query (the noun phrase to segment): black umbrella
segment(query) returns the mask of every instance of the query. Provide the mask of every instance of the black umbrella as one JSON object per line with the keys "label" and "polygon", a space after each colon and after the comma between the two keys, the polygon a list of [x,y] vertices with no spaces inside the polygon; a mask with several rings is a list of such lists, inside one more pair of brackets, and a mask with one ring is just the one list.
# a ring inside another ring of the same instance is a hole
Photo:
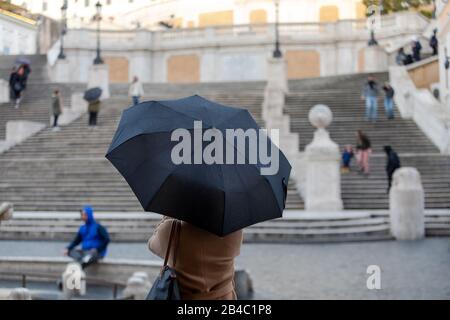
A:
{"label": "black umbrella", "polygon": [[102,94],[102,89],[98,87],[96,87],[94,88],[88,89],[84,94],[84,99],[88,102],[94,102],[100,99],[100,98]]}
{"label": "black umbrella", "polygon": [[25,57],[19,57],[20,58],[16,59],[16,62],[14,62],[18,65],[30,65],[31,63],[30,59],[29,59]]}
{"label": "black umbrella", "polygon": [[[227,129],[244,129],[240,132],[259,132],[259,128],[247,109],[233,108],[215,103],[198,96],[194,96],[179,100],[145,102],[124,111],[119,126],[106,156],[126,180],[137,197],[145,211],[154,212],[185,221],[219,236],[223,236],[257,223],[281,217],[284,209],[291,166],[281,151],[268,139],[264,139],[264,135],[256,135],[256,141],[267,148],[273,148],[271,156],[279,155],[279,169],[271,175],[263,175],[262,170],[271,166],[265,161],[252,159],[251,153],[260,150],[259,144],[250,144],[251,138],[247,138],[244,148],[240,148],[236,138],[227,136]],[[199,136],[209,132],[226,137],[221,148],[219,143],[216,151],[209,154],[217,156],[215,163],[200,159],[200,164],[189,164],[189,160],[193,163],[197,163],[202,155],[194,148],[185,153],[180,151],[181,140],[192,146],[200,145],[205,154],[212,141],[221,140],[216,137],[198,142]],[[187,133],[192,135],[184,140],[179,138]],[[219,159],[222,150],[224,165]],[[184,163],[180,163],[179,158],[185,158]],[[238,155],[245,156],[238,162]],[[202,120],[202,128],[197,127]],[[174,154],[179,157],[174,160]]]}

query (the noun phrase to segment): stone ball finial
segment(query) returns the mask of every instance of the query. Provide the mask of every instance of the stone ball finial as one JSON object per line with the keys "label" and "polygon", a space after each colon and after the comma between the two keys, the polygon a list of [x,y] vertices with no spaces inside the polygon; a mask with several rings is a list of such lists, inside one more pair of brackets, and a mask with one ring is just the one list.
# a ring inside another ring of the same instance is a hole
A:
{"label": "stone ball finial", "polygon": [[6,202],[0,205],[0,220],[8,220],[12,218],[13,214],[13,205],[10,203]]}
{"label": "stone ball finial", "polygon": [[29,290],[25,288],[16,288],[11,291],[8,298],[10,299],[8,300],[32,300],[31,294]]}
{"label": "stone ball finial", "polygon": [[328,127],[331,123],[333,119],[333,115],[329,107],[328,106],[320,104],[315,106],[310,110],[309,115],[309,120],[312,125],[318,129],[324,129]]}

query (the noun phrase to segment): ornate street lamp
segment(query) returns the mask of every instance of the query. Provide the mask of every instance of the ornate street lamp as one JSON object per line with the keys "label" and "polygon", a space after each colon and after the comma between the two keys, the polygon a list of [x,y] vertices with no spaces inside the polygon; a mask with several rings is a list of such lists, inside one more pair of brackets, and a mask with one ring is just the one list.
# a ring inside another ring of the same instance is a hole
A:
{"label": "ornate street lamp", "polygon": [[[370,39],[368,43],[368,46],[377,46],[378,44],[378,42],[375,37],[375,29],[376,17],[374,17],[371,22],[371,34]],[[384,8],[383,7],[383,0],[380,0],[379,6],[379,10],[380,20],[381,18],[382,12]],[[376,15],[377,13],[375,9],[372,13],[372,16]]]}
{"label": "ornate street lamp", "polygon": [[97,53],[96,57],[94,61],[94,65],[97,65],[105,63],[101,57],[100,37],[100,25],[102,17],[101,16],[102,5],[101,4],[99,0],[96,4],[96,8],[97,12],[95,18],[97,22]]}
{"label": "ornate street lamp", "polygon": [[68,4],[67,0],[64,0],[63,5],[61,8],[61,33],[60,48],[60,52],[58,56],[58,59],[64,60],[66,57],[64,51],[64,36],[66,35],[67,31],[67,14]]}
{"label": "ornate street lamp", "polygon": [[275,19],[276,17],[275,26],[275,49],[273,53],[273,58],[281,58],[283,55],[280,49],[279,30],[279,4],[280,0],[274,0],[275,2]]}

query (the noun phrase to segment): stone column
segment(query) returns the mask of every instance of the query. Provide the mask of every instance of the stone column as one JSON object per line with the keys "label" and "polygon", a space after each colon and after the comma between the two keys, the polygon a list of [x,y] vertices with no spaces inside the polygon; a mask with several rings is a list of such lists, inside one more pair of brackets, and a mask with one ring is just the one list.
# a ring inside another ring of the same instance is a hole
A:
{"label": "stone column", "polygon": [[317,128],[313,140],[305,149],[306,178],[305,195],[305,209],[311,211],[338,211],[343,209],[341,196],[340,173],[340,153],[338,145],[331,140],[326,129],[332,122],[332,112],[326,105],[317,105],[310,110],[309,119],[312,125]]}
{"label": "stone column", "polygon": [[99,64],[101,65],[92,65],[89,70],[88,88],[100,87],[103,91],[101,98],[103,101],[103,99],[107,99],[110,97],[109,82],[109,70],[108,65],[104,64]]}
{"label": "stone column", "polygon": [[393,184],[390,193],[390,222],[392,235],[398,240],[416,240],[424,238],[425,234],[424,213],[424,191],[422,186],[420,174],[417,169],[405,167],[397,170],[394,175],[393,180]]}
{"label": "stone column", "polygon": [[62,83],[67,83],[71,82],[70,79],[70,64],[68,60],[66,59],[62,60],[58,59],[55,64],[52,68],[51,73],[51,78],[53,82]]}
{"label": "stone column", "polygon": [[388,70],[388,56],[385,50],[381,47],[377,45],[369,46],[364,49],[364,72],[383,72]]}

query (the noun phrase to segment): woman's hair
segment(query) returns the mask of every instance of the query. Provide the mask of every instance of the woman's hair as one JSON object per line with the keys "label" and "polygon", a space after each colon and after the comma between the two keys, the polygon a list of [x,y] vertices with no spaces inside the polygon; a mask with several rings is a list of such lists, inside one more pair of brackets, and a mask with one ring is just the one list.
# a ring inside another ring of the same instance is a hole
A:
{"label": "woman's hair", "polygon": [[362,139],[366,138],[366,136],[362,130],[358,130],[357,133],[358,139],[362,140]]}

